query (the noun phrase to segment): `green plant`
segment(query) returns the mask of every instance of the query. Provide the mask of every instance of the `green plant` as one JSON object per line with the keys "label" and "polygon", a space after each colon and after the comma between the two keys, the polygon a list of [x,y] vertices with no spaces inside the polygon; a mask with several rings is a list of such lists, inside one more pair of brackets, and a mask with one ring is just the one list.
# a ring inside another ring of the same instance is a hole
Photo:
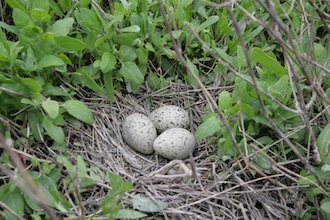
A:
{"label": "green plant", "polygon": [[[300,215],[303,220],[317,212],[319,206],[324,219],[328,218],[329,196],[328,192],[329,184],[329,129],[327,125],[330,119],[326,109],[329,104],[330,90],[328,39],[327,16],[329,9],[327,3],[308,1],[291,2],[243,0],[239,2],[221,3],[189,0],[161,1],[167,16],[166,23],[159,9],[159,1],[106,1],[84,0],[79,1],[61,0],[57,1],[47,0],[32,1],[6,0],[1,6],[4,20],[0,22],[0,116],[1,122],[0,131],[8,137],[18,137],[13,144],[22,150],[22,143],[46,143],[52,145],[52,149],[64,156],[52,156],[57,165],[47,162],[40,163],[37,158],[30,158],[33,167],[29,174],[46,197],[47,203],[56,209],[68,214],[74,203],[79,203],[79,193],[97,184],[87,171],[89,167],[81,157],[71,161],[67,147],[64,128],[67,123],[82,128],[82,123],[93,124],[93,115],[83,100],[81,88],[108,98],[110,103],[115,102],[115,91],[137,93],[145,82],[154,91],[164,88],[169,81],[187,84],[195,88],[201,85],[228,86],[233,88],[217,94],[216,113],[207,108],[195,135],[198,140],[208,138],[208,143],[216,145],[216,154],[224,161],[235,161],[242,159],[253,176],[277,173],[282,167],[278,165],[293,160],[299,160],[299,185],[306,187],[304,191],[309,203]],[[111,188],[99,208],[104,218],[139,218],[145,214],[129,209],[121,209],[120,202],[125,193],[132,189],[132,183],[124,181],[113,173],[108,175]],[[7,204],[19,215],[30,215],[37,219],[50,217],[38,208],[24,192],[11,182],[4,180],[0,190],[3,196],[1,201]],[[167,205],[144,198],[133,197],[133,208],[143,212],[158,212]],[[1,154],[1,162],[8,167],[13,168],[6,151]],[[69,204],[64,194],[65,189],[75,200]],[[17,206],[14,207],[10,194],[17,196]],[[14,218],[7,210],[6,215]],[[316,159],[312,160],[311,153]]]}

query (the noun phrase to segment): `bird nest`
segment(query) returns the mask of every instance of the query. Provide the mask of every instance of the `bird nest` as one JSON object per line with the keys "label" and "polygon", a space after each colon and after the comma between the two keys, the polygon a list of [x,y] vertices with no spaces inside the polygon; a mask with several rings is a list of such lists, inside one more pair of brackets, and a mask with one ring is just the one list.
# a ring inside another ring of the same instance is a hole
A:
{"label": "bird nest", "polygon": [[[84,158],[89,174],[97,180],[97,184],[90,186],[86,191],[78,191],[79,207],[76,215],[96,216],[100,206],[112,186],[107,177],[107,173],[115,173],[125,180],[133,183],[133,188],[127,192],[121,200],[122,208],[135,208],[133,202],[135,198],[146,198],[158,204],[162,204],[159,209],[149,210],[143,219],[294,219],[304,208],[304,197],[300,192],[295,173],[299,173],[299,161],[295,160],[280,164],[273,164],[274,167],[280,168],[271,173],[255,172],[254,168],[244,156],[234,161],[221,161],[217,155],[217,146],[209,143],[207,139],[198,141],[195,152],[187,160],[174,160],[170,161],[159,156],[155,153],[150,155],[144,155],[132,150],[122,139],[121,124],[125,116],[134,112],[146,114],[164,104],[170,104],[179,106],[189,112],[190,120],[190,131],[195,132],[204,114],[210,111],[210,106],[202,91],[183,84],[169,82],[168,86],[158,91],[153,92],[145,85],[138,94],[130,94],[122,92],[116,92],[115,102],[110,105],[107,99],[81,90],[80,97],[83,102],[88,105],[94,114],[95,122],[91,125],[82,124],[78,127],[68,123],[65,128],[68,149],[63,154],[70,154],[73,162],[78,155]],[[34,155],[41,161],[46,159],[52,163],[53,159],[49,155],[58,154],[44,142],[44,146],[38,145],[26,145],[24,151],[26,155]],[[207,87],[207,89],[214,98],[227,87]],[[62,191],[67,191],[64,183]]]}
{"label": "bird nest", "polygon": [[[222,162],[216,154],[216,146],[208,144],[207,140],[198,141],[196,150],[192,156],[185,160],[167,160],[155,154],[145,155],[136,152],[124,143],[121,132],[121,124],[124,117],[133,112],[147,114],[156,108],[164,104],[170,104],[179,106],[188,111],[191,119],[189,130],[193,132],[201,122],[201,118],[209,106],[201,90],[194,89],[182,84],[170,83],[167,87],[152,93],[146,86],[137,94],[130,94],[116,93],[115,103],[111,104],[106,100],[93,98],[85,101],[93,111],[95,118],[95,124],[83,128],[67,127],[69,149],[75,155],[81,155],[90,166],[96,167],[104,173],[111,172],[119,175],[126,181],[131,181],[134,185],[133,189],[126,193],[122,201],[123,208],[132,208],[132,198],[139,196],[166,203],[166,208],[149,213],[144,219],[292,219],[302,210],[303,198],[299,193],[297,181],[289,174],[278,173],[259,175],[253,175],[253,170],[246,161],[242,160],[231,162]],[[109,185],[106,178],[101,178],[98,185],[91,189],[88,194],[82,196],[83,203],[87,214],[93,214],[109,189]],[[214,88],[208,87],[209,92],[215,97],[221,90],[226,89],[220,87]],[[287,163],[285,167],[289,167],[293,164]]]}

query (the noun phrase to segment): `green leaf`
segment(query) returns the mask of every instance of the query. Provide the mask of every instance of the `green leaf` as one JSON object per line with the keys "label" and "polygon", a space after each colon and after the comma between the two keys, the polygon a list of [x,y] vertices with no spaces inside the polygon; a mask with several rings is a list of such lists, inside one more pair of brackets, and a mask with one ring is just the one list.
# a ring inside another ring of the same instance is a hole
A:
{"label": "green leaf", "polygon": [[38,8],[33,8],[35,9],[32,9],[31,13],[31,17],[34,22],[44,22],[48,23],[50,22],[50,18],[51,18],[49,14],[48,15],[48,11]]}
{"label": "green leaf", "polygon": [[101,23],[95,11],[83,7],[78,10],[75,10],[75,18],[76,18],[78,23],[87,34],[92,33],[100,34],[102,27]]}
{"label": "green leaf", "polygon": [[87,46],[86,43],[78,39],[67,36],[55,36],[54,39],[56,43],[57,49],[58,49],[62,52],[68,52],[84,50],[86,47]]}
{"label": "green leaf", "polygon": [[59,106],[58,102],[48,99],[47,100],[41,103],[41,104],[43,108],[52,119],[54,119],[58,116],[59,110]]}
{"label": "green leaf", "polygon": [[69,34],[74,22],[74,19],[72,18],[66,18],[58,20],[47,29],[47,32],[49,32],[53,33],[54,36],[65,36]]}
{"label": "green leaf", "polygon": [[218,108],[222,111],[224,111],[228,109],[232,106],[232,100],[231,95],[227,90],[226,92],[225,90],[221,92],[218,96]]}
{"label": "green leaf", "polygon": [[31,4],[31,8],[36,9],[34,8],[41,9],[48,12],[49,10],[49,1],[47,0],[39,0],[37,1],[31,1],[30,6]]}
{"label": "green leaf", "polygon": [[123,33],[127,32],[125,33],[129,32],[134,33],[139,33],[141,29],[138,25],[131,25],[133,26],[126,27],[119,30],[119,31]]}
{"label": "green leaf", "polygon": [[163,202],[164,201],[159,201],[152,199],[144,197],[138,196],[140,195],[135,195],[132,200],[133,204],[133,208],[144,212],[158,212],[166,208],[167,208],[167,203]]}
{"label": "green leaf", "polygon": [[238,45],[237,48],[237,65],[240,71],[241,68],[242,70],[242,68],[247,66],[247,61],[245,55],[244,56],[244,51],[242,46]]}
{"label": "green leaf", "polygon": [[72,180],[74,177],[74,168],[73,166],[68,159],[69,158],[67,158],[63,156],[60,155],[56,156],[56,161],[59,163],[64,165],[66,169],[69,174],[69,176]]}
{"label": "green leaf", "polygon": [[119,210],[121,205],[120,202],[121,198],[123,197],[125,193],[132,189],[133,185],[133,183],[129,182],[125,182],[121,177],[113,173],[109,173],[109,180],[112,187],[112,190],[109,191],[104,199],[101,204],[100,209],[101,209],[103,214],[105,215],[109,215],[109,219],[113,219],[115,215],[116,214],[117,214]]}
{"label": "green leaf", "polygon": [[87,170],[86,165],[83,159],[79,154],[77,157],[77,166],[78,174],[78,178],[81,179],[85,178],[87,175]]}
{"label": "green leaf", "polygon": [[137,219],[145,217],[147,217],[147,215],[138,211],[131,209],[120,209],[115,215],[114,217],[117,219]]}
{"label": "green leaf", "polygon": [[47,133],[55,142],[60,143],[58,144],[64,143],[64,133],[62,128],[55,125],[54,125],[48,117],[44,117],[42,121],[42,125],[45,129],[47,132]]}
{"label": "green leaf", "polygon": [[[192,75],[193,74],[187,73],[185,76],[185,77],[187,81],[192,87],[197,88],[199,87],[199,84],[198,83]],[[187,60],[188,65],[190,66],[196,76],[199,77],[199,71],[195,64],[194,63],[189,60],[191,59],[186,58]]]}
{"label": "green leaf", "polygon": [[40,69],[53,66],[61,66],[65,65],[65,62],[60,58],[54,55],[47,55],[45,56],[39,60],[38,64],[38,68]]}
{"label": "green leaf", "polygon": [[28,13],[28,12],[25,7],[25,6],[22,5],[18,2],[20,1],[12,0],[6,0],[6,3],[13,9],[17,8],[26,13]]}
{"label": "green leaf", "polygon": [[120,51],[120,59],[122,62],[126,62],[133,61],[137,58],[137,55],[135,51],[135,48],[127,45],[121,45],[120,48],[119,53]]}
{"label": "green leaf", "polygon": [[137,84],[142,84],[144,81],[144,77],[142,73],[136,64],[132,62],[123,62],[121,67],[119,71],[119,74],[123,76],[127,81]]}
{"label": "green leaf", "polygon": [[57,184],[53,182],[53,180],[47,176],[45,175],[40,175],[40,173],[36,172],[30,172],[30,173],[42,194],[45,198],[47,202],[47,204],[63,212],[68,212],[71,206],[57,188]]}
{"label": "green leaf", "polygon": [[135,33],[120,33],[122,34],[113,35],[112,38],[114,42],[120,45],[135,45],[136,43],[137,38],[138,40],[138,35]]}
{"label": "green leaf", "polygon": [[[23,217],[24,215],[24,198],[22,192],[17,188],[15,188],[7,198],[3,202],[9,207],[16,213],[20,216]],[[10,213],[6,210],[5,210],[6,220],[16,220],[17,218]]]}
{"label": "green leaf", "polygon": [[146,65],[148,62],[149,53],[147,49],[143,48],[137,48],[135,51],[137,55],[138,59],[140,65]]}
{"label": "green leaf", "polygon": [[219,20],[219,16],[212,16],[208,17],[206,21],[205,21],[196,28],[195,27],[196,32],[199,32],[205,29],[215,23]]}
{"label": "green leaf", "polygon": [[116,56],[109,52],[104,52],[102,56],[100,65],[100,69],[103,73],[107,73],[114,69],[115,66],[117,62]]}
{"label": "green leaf", "polygon": [[89,108],[82,102],[77,100],[69,100],[65,102],[62,105],[67,111],[70,115],[88,124],[92,124],[94,121],[93,115]]}
{"label": "green leaf", "polygon": [[110,73],[103,73],[104,82],[105,86],[106,93],[108,97],[110,102],[113,103],[115,100],[114,90],[112,74]]}
{"label": "green leaf", "polygon": [[233,66],[233,57],[229,56],[225,50],[221,48],[216,47],[215,50],[222,59]]}
{"label": "green leaf", "polygon": [[251,51],[250,58],[255,61],[259,63],[268,70],[279,76],[282,76],[287,75],[287,71],[277,60],[265,53],[262,49],[258,48],[253,48]]}
{"label": "green leaf", "polygon": [[96,92],[98,92],[102,94],[105,94],[105,92],[94,80],[86,71],[82,70],[83,71],[76,72],[73,74],[79,75],[82,85],[87,87],[91,89]]}
{"label": "green leaf", "polygon": [[320,156],[321,156],[321,160],[323,164],[330,164],[330,122],[322,131],[319,135],[317,139],[317,144]]}
{"label": "green leaf", "polygon": [[29,16],[23,11],[17,8],[16,7],[13,11],[13,18],[14,22],[17,27],[22,28],[29,25],[32,25],[33,23]]}
{"label": "green leaf", "polygon": [[30,89],[35,92],[41,92],[42,90],[42,88],[38,82],[32,78],[20,78],[21,82],[25,85]]}
{"label": "green leaf", "polygon": [[204,138],[212,135],[217,132],[221,130],[221,124],[219,120],[216,116],[214,116],[207,119],[200,125],[198,127],[195,133],[195,138],[198,140],[200,140]]}
{"label": "green leaf", "polygon": [[34,140],[41,141],[42,139],[42,135],[40,130],[41,122],[41,118],[42,118],[41,114],[39,110],[33,110],[28,112],[28,119],[30,128],[34,138],[36,139]]}
{"label": "green leaf", "polygon": [[320,209],[321,209],[321,213],[324,220],[329,220],[330,218],[330,198],[328,197],[323,199],[322,198]]}

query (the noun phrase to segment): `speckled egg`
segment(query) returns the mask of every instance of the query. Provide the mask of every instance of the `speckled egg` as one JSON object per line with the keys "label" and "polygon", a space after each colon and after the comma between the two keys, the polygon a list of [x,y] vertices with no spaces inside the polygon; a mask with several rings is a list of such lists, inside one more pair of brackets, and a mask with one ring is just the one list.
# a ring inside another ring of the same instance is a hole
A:
{"label": "speckled egg", "polygon": [[161,133],[166,130],[170,128],[187,128],[189,125],[189,117],[187,112],[183,109],[177,106],[171,105],[167,105],[160,107],[149,114],[150,119],[154,124],[158,132]]}
{"label": "speckled egg", "polygon": [[150,154],[154,152],[153,147],[153,143],[157,136],[157,132],[155,127],[150,119],[146,116],[142,114],[136,113],[135,113],[128,115],[124,120],[122,126],[122,134],[123,138],[128,145],[135,150],[141,153],[146,154]]}
{"label": "speckled egg", "polygon": [[189,157],[190,153],[192,153],[195,149],[196,143],[193,134],[189,131],[183,128],[171,128],[167,130],[166,130],[157,137],[154,142],[153,145],[154,150],[161,156],[168,159],[172,160],[173,159],[185,159]]}

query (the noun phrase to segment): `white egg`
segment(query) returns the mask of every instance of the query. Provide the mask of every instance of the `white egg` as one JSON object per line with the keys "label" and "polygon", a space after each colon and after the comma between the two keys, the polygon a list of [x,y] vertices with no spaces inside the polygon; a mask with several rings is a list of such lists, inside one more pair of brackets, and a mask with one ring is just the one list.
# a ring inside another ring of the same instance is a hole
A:
{"label": "white egg", "polygon": [[189,124],[189,117],[187,112],[183,109],[177,106],[171,105],[165,105],[155,110],[148,115],[150,119],[154,124],[158,132],[160,133],[170,128],[188,128]]}
{"label": "white egg", "polygon": [[136,113],[135,113],[128,115],[124,120],[122,126],[122,134],[123,138],[128,145],[132,148],[141,153],[146,154],[150,154],[154,152],[153,147],[153,143],[157,136],[157,132],[155,127],[150,119],[146,116],[142,114]]}
{"label": "white egg", "polygon": [[192,153],[195,149],[196,143],[193,134],[189,131],[185,129],[181,128],[171,128],[167,130],[166,130],[157,137],[154,142],[153,145],[154,150],[161,156],[168,159],[172,160],[173,159],[185,159],[189,157],[190,153]]}

